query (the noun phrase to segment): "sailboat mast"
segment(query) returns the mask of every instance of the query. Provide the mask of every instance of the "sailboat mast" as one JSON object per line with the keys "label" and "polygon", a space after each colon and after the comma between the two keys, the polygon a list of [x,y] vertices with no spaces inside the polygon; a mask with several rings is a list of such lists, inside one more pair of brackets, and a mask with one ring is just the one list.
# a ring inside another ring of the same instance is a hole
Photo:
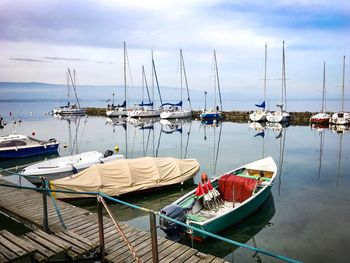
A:
{"label": "sailboat mast", "polygon": [[345,81],[345,55],[343,58],[343,72],[342,87],[342,109],[340,110],[344,111],[344,97]]}
{"label": "sailboat mast", "polygon": [[[153,50],[151,51],[152,61],[152,68],[151,66],[152,70],[152,100],[154,104],[154,75],[153,60]],[[152,104],[152,108],[153,110],[153,106]],[[154,157],[154,152],[153,155]]]}
{"label": "sailboat mast", "polygon": [[69,69],[68,67],[68,70],[66,74],[67,89],[67,98],[69,105],[70,103],[70,86],[69,75],[69,71],[68,73]]}
{"label": "sailboat mast", "polygon": [[[183,92],[183,81],[182,76],[183,78],[182,73],[183,70],[182,65],[182,51],[180,48],[180,91],[181,89],[180,94],[181,94],[180,96],[180,100],[182,103]],[[181,105],[181,110],[182,108],[182,104]],[[181,154],[182,156],[182,153]]]}
{"label": "sailboat mast", "polygon": [[325,111],[325,92],[326,88],[325,79],[325,63],[324,61],[323,72],[323,87],[322,102],[322,113],[326,112]]}
{"label": "sailboat mast", "polygon": [[[127,97],[126,90],[126,80],[127,82],[126,75],[126,44],[124,40],[123,45],[123,50],[124,48],[123,57],[123,63],[124,79],[124,98],[125,102],[126,103],[126,97]],[[126,106],[127,105],[125,104],[125,108]]]}
{"label": "sailboat mast", "polygon": [[73,72],[74,78],[72,77],[70,69],[68,67],[68,72],[70,80],[71,80],[73,89],[74,91],[75,97],[75,101],[79,108],[80,108],[80,106],[76,91],[75,81],[76,77],[75,78],[76,74],[75,69]]}
{"label": "sailboat mast", "polygon": [[142,103],[143,105],[144,95],[144,65],[142,65]]}
{"label": "sailboat mast", "polygon": [[[222,102],[220,89],[220,85],[218,72],[218,68],[216,55],[216,51],[214,49],[214,56],[215,70],[217,85],[219,97],[220,104],[220,108],[222,111]],[[216,90],[215,92],[215,105],[216,103]],[[215,106],[217,106],[216,104]]]}
{"label": "sailboat mast", "polygon": [[[146,76],[144,68],[144,64],[142,67],[142,71],[143,77],[142,85],[145,85],[148,97],[148,102],[151,103],[151,100],[149,92],[148,87]],[[142,92],[142,100],[144,95],[143,92],[142,90]]]}
{"label": "sailboat mast", "polygon": [[158,80],[155,66],[153,55],[153,50],[152,53],[152,67],[153,65],[154,74],[158,90],[158,92],[160,100],[161,106],[163,106],[163,104],[161,94]]}
{"label": "sailboat mast", "polygon": [[265,44],[265,58],[264,73],[264,101],[266,104],[266,82],[267,78],[266,80],[267,72],[267,44]]}
{"label": "sailboat mast", "polygon": [[286,92],[286,81],[285,64],[285,52],[284,45],[285,41],[283,41],[283,45],[282,60],[282,101],[281,101],[283,106],[284,105],[285,110],[287,109]]}
{"label": "sailboat mast", "polygon": [[[182,51],[181,49],[180,51],[181,59],[183,71],[185,82],[186,87],[187,91],[187,95],[188,97],[187,99],[189,103],[190,109],[191,110],[192,110],[192,106],[191,104],[189,91],[187,77],[185,67]],[[181,95],[181,99],[182,101],[182,97]]]}

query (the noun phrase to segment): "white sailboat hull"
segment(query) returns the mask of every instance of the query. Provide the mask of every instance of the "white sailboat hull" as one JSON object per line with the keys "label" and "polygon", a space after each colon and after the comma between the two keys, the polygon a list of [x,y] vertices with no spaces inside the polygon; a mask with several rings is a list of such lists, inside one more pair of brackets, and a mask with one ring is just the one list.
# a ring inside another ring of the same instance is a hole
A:
{"label": "white sailboat hull", "polygon": [[174,110],[172,111],[165,111],[160,114],[160,117],[163,119],[175,119],[186,118],[190,118],[191,116],[191,111],[189,110]]}
{"label": "white sailboat hull", "polygon": [[266,117],[267,111],[263,110],[257,110],[255,111],[249,115],[250,120],[254,122],[261,122],[266,121]]}
{"label": "white sailboat hull", "polygon": [[153,117],[157,117],[161,115],[161,111],[160,110],[152,109],[136,109],[128,112],[128,117],[135,118]]}
{"label": "white sailboat hull", "polygon": [[278,123],[289,122],[291,118],[289,113],[284,111],[273,111],[275,112],[271,112],[267,113],[266,118],[267,121],[269,122]]}
{"label": "white sailboat hull", "polygon": [[338,113],[334,113],[331,118],[330,121],[331,124],[340,125],[346,125],[350,124],[350,113],[346,112],[336,112]]}
{"label": "white sailboat hull", "polygon": [[116,108],[112,110],[108,110],[106,111],[106,115],[109,117],[116,117],[123,116],[127,116],[128,112],[127,109],[118,107],[119,108]]}

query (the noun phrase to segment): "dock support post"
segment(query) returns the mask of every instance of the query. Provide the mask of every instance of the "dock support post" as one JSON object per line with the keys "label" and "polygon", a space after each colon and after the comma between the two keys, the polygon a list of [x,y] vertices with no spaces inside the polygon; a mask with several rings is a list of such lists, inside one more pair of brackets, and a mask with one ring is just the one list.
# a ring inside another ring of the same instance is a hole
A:
{"label": "dock support post", "polygon": [[105,249],[104,234],[103,217],[102,208],[102,204],[100,198],[101,198],[98,194],[97,197],[97,205],[98,221],[99,233],[100,251],[100,257],[101,261],[103,261],[105,254]]}
{"label": "dock support post", "polygon": [[[42,191],[43,205],[43,227],[44,231],[48,233],[49,232],[48,219],[47,201],[47,196],[46,191]],[[45,181],[46,179],[45,177],[41,177],[42,183],[42,188],[45,189],[46,187]]]}
{"label": "dock support post", "polygon": [[152,210],[150,213],[149,211],[150,221],[150,229],[151,235],[152,249],[152,253],[153,263],[157,263],[159,262],[158,255],[158,249],[157,238],[156,221],[155,213]]}

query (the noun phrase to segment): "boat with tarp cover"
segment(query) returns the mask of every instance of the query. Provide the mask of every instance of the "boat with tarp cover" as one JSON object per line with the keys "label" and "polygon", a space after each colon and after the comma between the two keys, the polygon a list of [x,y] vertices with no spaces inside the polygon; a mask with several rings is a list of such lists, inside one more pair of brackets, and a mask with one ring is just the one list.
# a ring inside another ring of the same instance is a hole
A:
{"label": "boat with tarp cover", "polygon": [[[53,190],[66,190],[78,192],[102,192],[110,196],[119,196],[125,194],[137,192],[155,188],[159,188],[181,183],[193,177],[198,172],[200,167],[198,161],[194,159],[158,158],[144,157],[143,158],[127,159],[120,159],[106,163],[93,165],[89,168],[74,175],[60,179],[50,181],[50,188]],[[55,196],[60,199],[71,199],[76,198],[91,197],[91,195],[85,194],[80,194],[62,193],[56,192]]]}
{"label": "boat with tarp cover", "polygon": [[[267,199],[271,191],[272,185],[277,173],[277,167],[272,157],[268,157],[245,165],[214,178],[212,182],[208,179],[205,173],[202,176],[202,182],[198,183],[198,187],[161,210],[160,213],[211,233],[217,233],[239,222],[257,210]],[[179,241],[182,235],[187,233],[196,240],[202,240],[208,237],[208,236],[197,231],[190,231],[179,225],[161,217],[160,222],[160,226],[170,239]]]}

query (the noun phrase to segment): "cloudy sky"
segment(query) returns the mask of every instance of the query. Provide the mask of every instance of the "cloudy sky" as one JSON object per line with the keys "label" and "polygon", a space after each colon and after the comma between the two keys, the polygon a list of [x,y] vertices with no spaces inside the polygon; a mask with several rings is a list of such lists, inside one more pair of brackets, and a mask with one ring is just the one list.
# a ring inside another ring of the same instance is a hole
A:
{"label": "cloudy sky", "polygon": [[[27,82],[65,83],[65,74],[67,67],[75,68],[79,77],[80,84],[105,85],[116,85],[122,83],[123,54],[122,50],[123,40],[127,45],[132,82],[135,86],[141,84],[141,68],[144,64],[149,77],[151,70],[151,50],[153,50],[160,86],[179,86],[179,48],[183,49],[184,56],[190,88],[200,90],[212,88],[213,76],[212,64],[214,48],[217,54],[222,91],[246,94],[263,94],[264,57],[264,44],[268,45],[267,77],[268,95],[280,93],[281,81],[282,40],[286,40],[286,54],[287,92],[292,97],[321,96],[323,61],[326,61],[328,96],[339,94],[342,75],[342,59],[345,54],[350,62],[350,2],[346,0],[269,0],[265,1],[255,0],[232,1],[228,0],[143,0],[73,0],[0,0],[0,81]],[[350,90],[349,73],[345,84]]]}

